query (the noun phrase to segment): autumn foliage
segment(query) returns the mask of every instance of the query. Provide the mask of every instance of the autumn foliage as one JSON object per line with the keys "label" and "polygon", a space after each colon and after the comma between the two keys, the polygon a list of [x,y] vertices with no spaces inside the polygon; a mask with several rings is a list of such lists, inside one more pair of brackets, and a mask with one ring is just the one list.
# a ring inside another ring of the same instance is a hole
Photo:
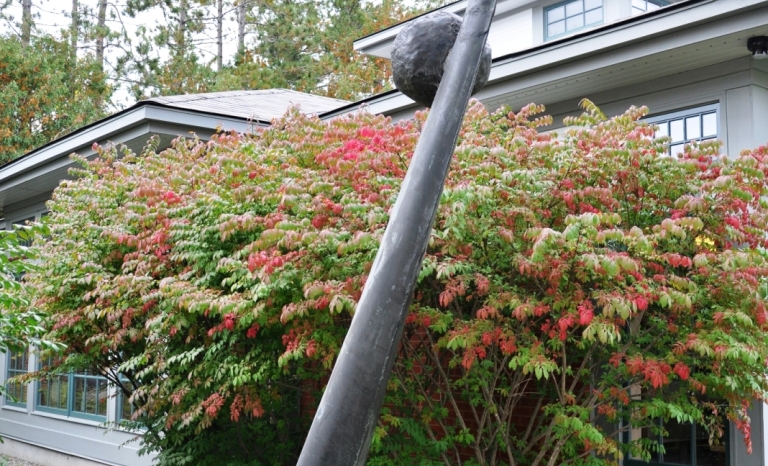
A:
{"label": "autumn foliage", "polygon": [[[583,116],[566,121],[571,128],[559,135],[538,132],[549,120],[536,105],[488,114],[479,103],[470,104],[453,161],[369,459],[371,465],[495,465],[614,464],[620,457],[648,458],[661,448],[652,439],[622,441],[625,432],[643,427],[664,435],[670,422],[697,422],[717,444],[727,418],[751,441],[747,409],[754,400],[765,400],[768,317],[765,302],[768,148],[726,158],[715,142],[689,148],[681,158],[663,157],[665,140],[653,140],[653,128],[639,121],[647,110],[636,108],[609,119],[587,101]],[[69,346],[63,368],[88,367],[111,378],[135,406],[132,422],[145,429],[145,448],[160,452],[160,464],[294,464],[322,386],[337,355],[426,115],[398,124],[365,113],[324,122],[293,112],[254,135],[219,134],[210,141],[181,141],[162,153],[124,154],[112,147],[97,148],[102,158],[82,165],[77,180],[61,184],[50,203],[52,239],[45,245],[42,271],[31,279],[53,327],[52,336]]]}

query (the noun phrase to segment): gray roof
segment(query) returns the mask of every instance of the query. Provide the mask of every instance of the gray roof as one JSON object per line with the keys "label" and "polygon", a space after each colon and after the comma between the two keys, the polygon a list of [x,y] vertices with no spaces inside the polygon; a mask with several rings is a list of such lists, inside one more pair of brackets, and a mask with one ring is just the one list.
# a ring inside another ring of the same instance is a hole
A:
{"label": "gray roof", "polygon": [[150,98],[142,102],[152,102],[167,106],[183,109],[212,113],[268,122],[285,114],[286,110],[293,105],[298,105],[302,113],[309,114],[323,113],[347,105],[348,101],[326,97],[285,89],[268,89],[266,90],[243,90],[159,97]]}

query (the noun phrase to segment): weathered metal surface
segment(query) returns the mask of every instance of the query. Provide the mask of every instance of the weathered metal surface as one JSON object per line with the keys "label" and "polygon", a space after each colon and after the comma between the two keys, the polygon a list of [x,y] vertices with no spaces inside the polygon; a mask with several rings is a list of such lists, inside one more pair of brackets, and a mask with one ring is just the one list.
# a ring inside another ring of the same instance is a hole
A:
{"label": "weathered metal surface", "polygon": [[[462,22],[462,18],[450,12],[437,11],[411,22],[400,31],[395,39],[391,56],[394,83],[401,92],[415,101],[431,107],[443,75],[446,60],[457,39]],[[484,87],[489,78],[491,66],[491,48],[485,43],[471,94],[474,94]]]}
{"label": "weathered metal surface", "polygon": [[362,466],[366,462],[372,437],[409,308],[460,127],[487,37],[496,0],[470,0],[463,24],[445,65],[445,72],[395,205],[346,338],[318,409],[298,462],[298,466]]}

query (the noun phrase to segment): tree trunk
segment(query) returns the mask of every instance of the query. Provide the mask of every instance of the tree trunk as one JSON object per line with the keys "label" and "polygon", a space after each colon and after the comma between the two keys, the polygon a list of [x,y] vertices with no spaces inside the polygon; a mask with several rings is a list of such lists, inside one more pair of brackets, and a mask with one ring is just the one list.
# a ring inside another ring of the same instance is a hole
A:
{"label": "tree trunk", "polygon": [[96,41],[96,58],[103,72],[104,66],[105,35],[107,0],[99,0]]}
{"label": "tree trunk", "polygon": [[245,49],[244,43],[245,37],[246,13],[246,0],[238,0],[237,9],[238,33],[238,50],[237,52],[239,57],[243,56]]}
{"label": "tree trunk", "polygon": [[217,16],[216,20],[217,24],[217,70],[221,72],[223,65],[223,22],[224,18],[223,9],[223,0],[217,0]]}
{"label": "tree trunk", "polygon": [[78,43],[79,21],[79,0],[72,0],[71,20],[70,33],[70,38],[73,60],[76,60],[77,49]]}
{"label": "tree trunk", "polygon": [[186,54],[186,37],[188,0],[181,0],[179,6],[179,20],[177,32],[176,37],[177,52],[177,56],[181,57]]}
{"label": "tree trunk", "polygon": [[32,0],[22,0],[22,26],[21,41],[23,46],[29,46],[31,37],[32,21]]}

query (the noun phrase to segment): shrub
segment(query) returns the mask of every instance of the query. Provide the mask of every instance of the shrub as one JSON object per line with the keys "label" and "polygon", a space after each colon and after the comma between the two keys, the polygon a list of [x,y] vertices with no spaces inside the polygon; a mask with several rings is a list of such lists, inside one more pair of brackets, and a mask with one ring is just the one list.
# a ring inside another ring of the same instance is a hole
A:
{"label": "shrub", "polygon": [[[637,107],[610,119],[585,100],[585,114],[565,122],[572,127],[560,137],[537,131],[550,117],[533,118],[544,109],[531,104],[516,114],[504,109],[489,115],[478,102],[470,104],[450,171],[368,463],[377,465],[444,464],[614,464],[623,454],[645,459],[662,447],[649,439],[619,442],[622,432],[644,427],[665,435],[665,422],[698,422],[717,443],[727,417],[751,444],[747,406],[766,395],[766,220],[767,149],[763,147],[728,160],[713,141],[689,148],[681,158],[664,157],[664,140],[653,140],[653,129],[639,120],[647,110]],[[76,181],[63,182],[50,202],[52,239],[44,249],[43,269],[33,279],[56,338],[68,346],[62,369],[88,367],[110,378],[134,404],[133,424],[145,428],[144,451],[159,451],[159,464],[293,464],[365,281],[425,116],[397,124],[365,113],[324,122],[292,112],[255,135],[219,134],[209,142],[183,140],[157,155],[151,145],[141,156],[99,147],[100,159],[84,164]]]}

